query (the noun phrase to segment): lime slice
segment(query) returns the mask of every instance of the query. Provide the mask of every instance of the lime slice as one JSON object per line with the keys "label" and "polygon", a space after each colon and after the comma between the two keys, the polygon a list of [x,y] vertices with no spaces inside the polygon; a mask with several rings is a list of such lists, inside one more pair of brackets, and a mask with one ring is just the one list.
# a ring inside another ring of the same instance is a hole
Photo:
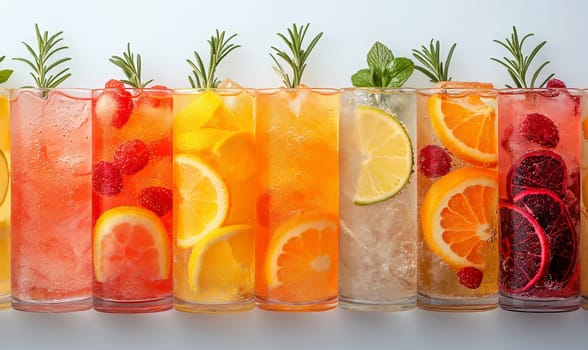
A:
{"label": "lime slice", "polygon": [[365,205],[377,203],[393,197],[405,187],[409,180],[412,173],[413,161],[413,154],[411,141],[406,129],[395,116],[377,108],[366,106],[357,106],[355,113],[356,135],[363,158],[355,194],[353,200],[354,204]]}
{"label": "lime slice", "polygon": [[8,191],[9,181],[9,167],[7,159],[2,150],[0,150],[0,206],[4,203],[5,198]]}

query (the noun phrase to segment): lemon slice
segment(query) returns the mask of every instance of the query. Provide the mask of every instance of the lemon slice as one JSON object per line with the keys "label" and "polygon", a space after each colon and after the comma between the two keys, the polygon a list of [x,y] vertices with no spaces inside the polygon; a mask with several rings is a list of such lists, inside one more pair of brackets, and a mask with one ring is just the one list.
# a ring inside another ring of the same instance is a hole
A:
{"label": "lemon slice", "polygon": [[407,130],[395,116],[379,109],[367,106],[358,106],[355,111],[356,135],[359,147],[363,157],[359,177],[353,202],[359,205],[368,205],[383,201],[392,197],[401,191],[406,185],[411,177],[413,164],[413,154],[411,141]]}
{"label": "lemon slice", "polygon": [[140,207],[120,206],[108,210],[101,215],[95,225],[93,243],[93,260],[96,280],[102,282],[128,272],[120,270],[132,266],[134,274],[138,274],[145,278],[160,279],[166,279],[169,275],[171,261],[170,257],[171,253],[170,245],[166,230],[158,216],[150,211]]}
{"label": "lemon slice", "polygon": [[217,158],[219,166],[223,175],[232,179],[239,180],[243,180],[248,178],[253,174],[255,167],[255,145],[253,135],[249,132],[243,132],[239,131],[232,133],[222,140],[217,143],[212,149]]}
{"label": "lemon slice", "polygon": [[227,288],[240,289],[247,289],[252,286],[254,241],[254,231],[252,225],[230,225],[212,231],[201,238],[193,247],[188,263],[188,275],[190,288],[194,293],[209,287],[223,289]]}
{"label": "lemon slice", "polygon": [[174,145],[176,152],[184,153],[186,152],[191,153],[195,153],[210,149],[216,144],[230,135],[230,131],[211,128],[201,128],[195,130],[184,132],[181,130],[174,131]]}
{"label": "lemon slice", "polygon": [[197,157],[187,154],[180,154],[175,157],[174,166],[174,180],[176,188],[177,206],[174,210],[176,214],[174,225],[178,245],[183,248],[188,248],[192,246],[203,237],[223,224],[229,208],[229,194],[226,186],[219,174]]}
{"label": "lemon slice", "polygon": [[223,104],[222,100],[218,95],[211,91],[207,91],[197,97],[183,108],[176,115],[174,118],[174,126],[176,129],[191,130],[203,127],[213,116],[219,107]]}
{"label": "lemon slice", "polygon": [[5,199],[8,192],[9,182],[9,166],[8,161],[1,149],[0,152],[0,205],[2,205]]}

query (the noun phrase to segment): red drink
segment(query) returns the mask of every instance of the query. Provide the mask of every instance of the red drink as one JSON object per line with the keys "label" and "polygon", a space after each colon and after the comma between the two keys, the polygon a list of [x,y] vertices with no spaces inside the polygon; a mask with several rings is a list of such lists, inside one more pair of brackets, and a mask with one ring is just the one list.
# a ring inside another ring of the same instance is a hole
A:
{"label": "red drink", "polygon": [[538,312],[565,311],[577,309],[579,300],[579,283],[580,163],[580,92],[572,89],[511,89],[499,91],[499,169],[500,263],[499,268],[500,306],[509,310]]}

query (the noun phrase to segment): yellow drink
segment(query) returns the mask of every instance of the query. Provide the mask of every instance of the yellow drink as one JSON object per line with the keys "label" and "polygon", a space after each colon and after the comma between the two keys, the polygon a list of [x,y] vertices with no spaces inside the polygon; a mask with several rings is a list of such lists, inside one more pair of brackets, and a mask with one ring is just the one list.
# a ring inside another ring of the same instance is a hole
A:
{"label": "yellow drink", "polygon": [[253,96],[246,89],[217,89],[213,90],[178,90],[174,95],[174,120],[173,141],[174,175],[174,305],[177,310],[192,312],[231,312],[251,309],[254,304],[254,251],[255,149],[253,126]]}

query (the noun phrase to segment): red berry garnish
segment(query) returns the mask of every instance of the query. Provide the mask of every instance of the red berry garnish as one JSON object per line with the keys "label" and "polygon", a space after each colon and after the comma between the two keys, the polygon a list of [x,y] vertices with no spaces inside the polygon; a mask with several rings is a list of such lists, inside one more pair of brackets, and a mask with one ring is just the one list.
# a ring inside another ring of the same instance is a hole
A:
{"label": "red berry garnish", "polygon": [[539,113],[531,113],[526,116],[521,125],[521,135],[529,141],[548,148],[555,148],[559,142],[559,132],[557,127],[551,119]]}
{"label": "red berry garnish", "polygon": [[549,80],[546,85],[547,88],[566,88],[566,86],[564,82],[558,79],[554,78],[553,78]]}
{"label": "red berry garnish", "polygon": [[94,191],[106,196],[114,196],[120,193],[123,187],[123,179],[120,172],[112,163],[104,161],[99,161],[93,165],[92,174],[92,183]]}
{"label": "red berry garnish", "polygon": [[119,169],[122,174],[129,175],[135,174],[144,168],[150,160],[150,154],[147,145],[138,139],[130,140],[118,146],[115,151],[113,157],[113,163],[115,167]]}
{"label": "red berry garnish", "polygon": [[138,200],[141,205],[147,209],[150,210],[159,216],[163,216],[171,210],[173,205],[173,195],[172,190],[162,187],[147,187],[140,191]]}
{"label": "red berry garnish", "polygon": [[419,152],[418,159],[418,169],[426,176],[430,178],[440,177],[448,173],[451,167],[451,160],[449,155],[444,149],[436,145],[427,145]]}
{"label": "red berry garnish", "polygon": [[483,277],[483,272],[475,267],[464,267],[457,272],[459,283],[468,288],[473,289],[477,289],[480,285],[482,281]]}
{"label": "red berry garnish", "polygon": [[111,79],[105,84],[105,88],[110,89],[123,89],[125,88],[124,84],[120,81],[115,79]]}
{"label": "red berry garnish", "polygon": [[[133,101],[130,93],[123,89],[116,87],[117,88],[106,89],[101,95],[97,97],[94,107],[94,112],[98,119],[103,120],[106,124],[109,120],[112,126],[118,129],[122,128],[127,122],[131,115],[134,107]],[[111,86],[117,86],[119,85],[111,80],[107,84]]]}

